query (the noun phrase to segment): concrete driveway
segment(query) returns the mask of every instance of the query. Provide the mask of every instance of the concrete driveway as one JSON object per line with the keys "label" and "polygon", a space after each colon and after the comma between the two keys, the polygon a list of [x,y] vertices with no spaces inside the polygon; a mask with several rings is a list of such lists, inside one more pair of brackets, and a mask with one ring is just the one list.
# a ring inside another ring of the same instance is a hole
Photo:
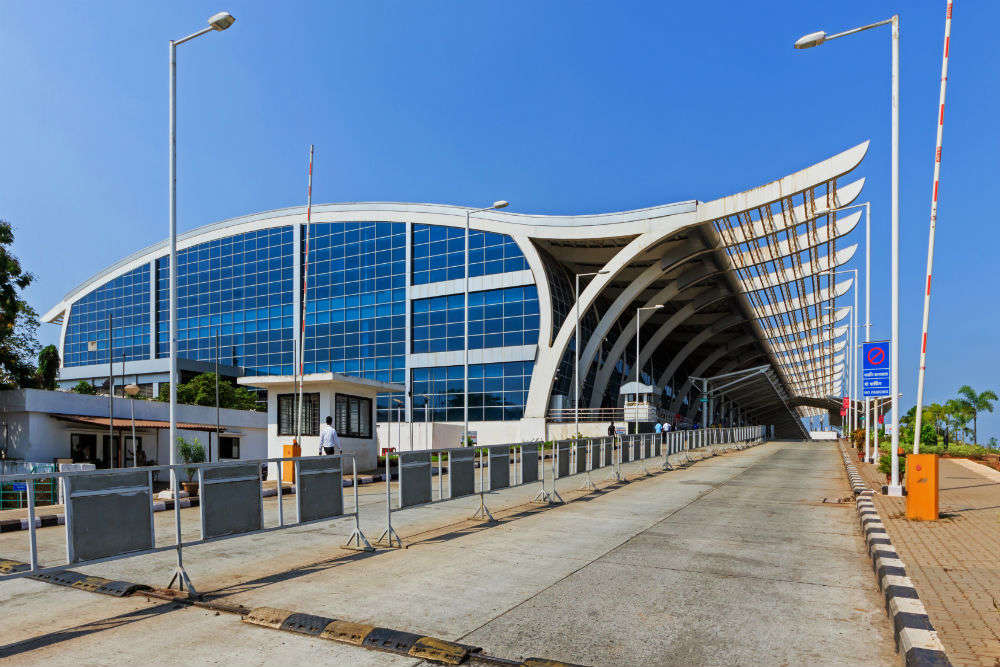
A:
{"label": "concrete driveway", "polygon": [[[362,555],[337,548],[350,532],[350,521],[307,526],[207,544],[185,550],[186,566],[199,589],[248,606],[269,606],[394,628],[479,645],[488,653],[513,660],[536,656],[592,665],[897,665],[890,630],[860,538],[853,505],[828,502],[850,494],[837,449],[830,443],[773,443],[703,461],[689,468],[608,487],[606,471],[593,475],[602,489],[596,493],[577,491],[579,476],[559,481],[559,490],[570,503],[549,508],[528,504],[538,485],[490,493],[488,502],[501,523],[487,527],[467,520],[479,503],[472,497],[416,508],[394,515],[393,523],[410,548]],[[415,660],[243,624],[236,616],[133,597],[117,599],[25,580],[0,583],[0,612],[4,621],[0,665],[271,665],[278,664],[415,665]],[[172,554],[163,553],[81,568],[88,573],[163,586],[173,569]],[[362,526],[373,540],[381,531],[385,507],[374,492],[362,501]],[[0,535],[0,555],[12,557],[24,536]],[[57,543],[58,529],[53,528],[43,539]],[[639,463],[624,468],[637,475]]]}

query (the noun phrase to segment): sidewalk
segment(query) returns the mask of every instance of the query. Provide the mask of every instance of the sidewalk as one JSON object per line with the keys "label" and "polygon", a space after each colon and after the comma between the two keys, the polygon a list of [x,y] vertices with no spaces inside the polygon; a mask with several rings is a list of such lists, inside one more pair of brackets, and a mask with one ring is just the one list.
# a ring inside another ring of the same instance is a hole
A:
{"label": "sidewalk", "polygon": [[[875,495],[874,500],[894,546],[900,555],[954,667],[994,667],[1000,664],[1000,487],[1000,473],[963,460],[940,459],[940,503],[941,519],[937,522],[916,522],[905,519],[905,499]],[[859,464],[859,471],[874,489],[881,488],[884,478],[873,464]]]}

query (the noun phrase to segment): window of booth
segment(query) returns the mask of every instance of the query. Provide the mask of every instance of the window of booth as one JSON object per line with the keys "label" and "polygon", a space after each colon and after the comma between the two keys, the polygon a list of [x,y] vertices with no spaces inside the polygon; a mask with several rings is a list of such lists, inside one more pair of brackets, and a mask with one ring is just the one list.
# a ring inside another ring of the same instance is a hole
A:
{"label": "window of booth", "polygon": [[91,463],[96,461],[97,434],[92,433],[74,433],[70,435],[71,441],[71,455],[74,463]]}
{"label": "window of booth", "polygon": [[[298,396],[294,394],[281,394],[277,396],[278,424],[278,435],[295,435],[298,415]],[[319,393],[305,393],[303,397],[302,435],[309,436],[319,435],[319,425],[320,421],[319,410]]]}
{"label": "window of booth", "polygon": [[219,459],[240,459],[240,438],[231,436],[219,436]]}
{"label": "window of booth", "polygon": [[366,438],[372,438],[372,402],[370,398],[361,397],[337,393],[335,401],[335,428],[339,436],[343,437]]}

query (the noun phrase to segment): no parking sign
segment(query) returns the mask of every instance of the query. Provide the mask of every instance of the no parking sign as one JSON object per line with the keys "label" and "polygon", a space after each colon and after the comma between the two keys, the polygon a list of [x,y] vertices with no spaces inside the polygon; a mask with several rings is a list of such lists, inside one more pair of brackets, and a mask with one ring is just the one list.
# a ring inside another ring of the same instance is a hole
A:
{"label": "no parking sign", "polygon": [[890,344],[886,341],[880,342],[869,342],[863,343],[863,352],[862,385],[864,397],[885,397],[891,394],[890,367]]}

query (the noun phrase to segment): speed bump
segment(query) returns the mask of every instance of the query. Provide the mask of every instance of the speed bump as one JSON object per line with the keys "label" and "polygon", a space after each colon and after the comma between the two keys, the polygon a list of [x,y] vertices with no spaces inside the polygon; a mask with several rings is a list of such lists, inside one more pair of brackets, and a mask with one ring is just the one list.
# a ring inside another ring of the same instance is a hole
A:
{"label": "speed bump", "polygon": [[365,647],[408,655],[417,640],[422,637],[418,634],[384,628],[376,627],[366,636],[361,645]]}
{"label": "speed bump", "polygon": [[456,666],[465,662],[473,648],[468,646],[430,637],[420,637],[409,650],[409,656]]}
{"label": "speed bump", "polygon": [[253,609],[246,615],[242,617],[242,622],[269,627],[276,629],[281,629],[282,625],[287,618],[293,614],[291,611],[272,607],[258,607]]}
{"label": "speed bump", "polygon": [[374,626],[342,620],[335,620],[326,627],[320,636],[323,638],[354,645],[360,646],[369,633],[376,628]]}
{"label": "speed bump", "polygon": [[11,574],[27,570],[30,566],[26,563],[10,559],[0,558],[0,574]]}
{"label": "speed bump", "polygon": [[390,652],[439,663],[456,665],[465,663],[471,653],[480,651],[480,648],[397,630],[270,607],[256,607],[242,617],[242,622],[312,636],[371,649]]}
{"label": "speed bump", "polygon": [[47,572],[31,575],[28,578],[49,583],[116,597],[125,597],[141,590],[150,590],[149,586],[118,580],[111,580],[101,577],[86,575],[82,573],[70,570],[59,570],[51,572]]}
{"label": "speed bump", "polygon": [[279,629],[292,632],[314,636],[319,636],[329,624],[333,623],[335,619],[310,614],[298,613],[293,613],[284,620]]}

